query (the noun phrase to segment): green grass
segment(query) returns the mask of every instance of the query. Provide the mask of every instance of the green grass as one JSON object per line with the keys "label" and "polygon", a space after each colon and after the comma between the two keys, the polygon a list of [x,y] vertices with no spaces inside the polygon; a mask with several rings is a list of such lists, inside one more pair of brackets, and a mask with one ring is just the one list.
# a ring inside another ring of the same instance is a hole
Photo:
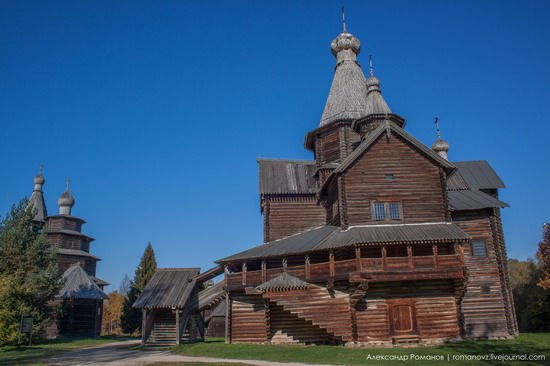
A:
{"label": "green grass", "polygon": [[0,347],[0,366],[17,365],[42,365],[43,361],[60,354],[77,348],[81,348],[128,339],[128,337],[104,336],[106,337],[66,340],[54,340],[48,341],[46,340],[31,346],[12,346]]}
{"label": "green grass", "polygon": [[[480,365],[550,365],[550,333],[541,334],[525,333],[513,340],[487,341],[467,341],[430,347],[398,348],[370,348],[352,349],[339,346],[283,346],[238,344],[226,345],[222,339],[209,339],[205,342],[183,345],[173,349],[175,352],[189,356],[217,357],[222,358],[249,360],[255,359],[272,361],[314,363],[348,365],[447,365],[475,366]],[[472,360],[456,359],[456,357],[487,356],[492,355],[543,355],[547,359],[539,361],[507,361],[501,362],[493,360]],[[443,357],[443,361],[435,360],[430,361],[413,359],[411,355],[420,356],[438,356]],[[402,358],[391,360],[374,360],[376,356]]]}

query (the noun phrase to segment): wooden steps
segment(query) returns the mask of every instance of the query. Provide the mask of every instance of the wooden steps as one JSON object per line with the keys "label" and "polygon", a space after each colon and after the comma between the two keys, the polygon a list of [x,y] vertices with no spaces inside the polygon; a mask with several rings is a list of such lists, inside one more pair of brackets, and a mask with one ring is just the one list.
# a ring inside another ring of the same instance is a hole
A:
{"label": "wooden steps", "polygon": [[393,344],[397,345],[412,344],[416,344],[420,343],[420,337],[417,335],[401,335],[399,336],[393,336],[391,337],[392,341]]}
{"label": "wooden steps", "polygon": [[330,335],[344,342],[352,340],[352,332],[350,324],[350,307],[346,294],[336,292],[332,297],[326,289],[318,286],[311,286],[308,290],[289,292],[276,292],[264,293],[264,297],[274,302],[285,310],[323,329]]}

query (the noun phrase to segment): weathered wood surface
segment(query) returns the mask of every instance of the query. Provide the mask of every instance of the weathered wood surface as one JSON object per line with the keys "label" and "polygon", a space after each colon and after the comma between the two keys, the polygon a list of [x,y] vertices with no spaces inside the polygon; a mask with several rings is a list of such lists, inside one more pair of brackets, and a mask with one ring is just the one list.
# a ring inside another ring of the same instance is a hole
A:
{"label": "weathered wood surface", "polygon": [[315,195],[288,195],[277,197],[269,196],[264,199],[264,241],[267,242],[279,239],[304,231],[304,230],[324,225],[326,220],[326,213],[322,206],[317,205]]}
{"label": "weathered wood surface", "polygon": [[265,302],[261,296],[247,296],[243,294],[233,294],[231,297],[231,308],[230,337],[232,343],[260,343],[268,341],[269,331],[269,327]]}
{"label": "weathered wood surface", "polygon": [[329,334],[343,341],[348,341],[352,340],[352,334],[350,312],[350,308],[348,298],[348,294],[337,290],[329,291],[325,288],[315,285],[311,285],[307,290],[293,291],[269,292],[265,292],[263,297],[280,306],[285,310],[298,317],[311,322],[312,324],[324,329]]}
{"label": "weathered wood surface", "polygon": [[[447,204],[444,194],[446,188],[441,184],[439,168],[414,150],[408,145],[392,135],[389,142],[383,137],[353,165],[345,175],[345,200],[347,207],[347,211],[343,212],[346,224],[353,225],[375,223],[372,213],[371,205],[373,201],[398,201],[402,203],[403,218],[402,222],[407,223],[432,222],[442,222],[446,220]],[[386,180],[386,174],[393,174],[393,181]]]}
{"label": "weathered wood surface", "polygon": [[[499,244],[494,242],[494,237],[491,230],[491,223],[489,215],[484,213],[475,214],[473,213],[467,216],[456,216],[453,221],[474,239],[485,240],[487,257],[472,257],[471,246],[465,245],[464,250],[465,269],[467,276],[466,290],[461,305],[461,309],[463,317],[463,328],[465,337],[472,338],[499,337],[509,336],[508,327],[511,320],[506,313],[505,299],[503,295],[501,277],[495,249]],[[487,289],[486,293],[481,292],[483,285]]]}

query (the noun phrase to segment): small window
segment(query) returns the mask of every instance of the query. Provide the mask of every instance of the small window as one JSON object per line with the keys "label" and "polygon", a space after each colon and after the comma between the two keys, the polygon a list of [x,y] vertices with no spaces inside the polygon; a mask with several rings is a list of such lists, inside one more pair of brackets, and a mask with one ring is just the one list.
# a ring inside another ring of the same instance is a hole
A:
{"label": "small window", "polygon": [[472,255],[475,257],[485,257],[487,256],[486,249],[485,241],[483,240],[473,240],[472,243]]}
{"label": "small window", "polygon": [[385,209],[385,205],[386,204],[377,202],[375,203],[374,204],[374,212],[375,220],[385,220],[386,218]]}
{"label": "small window", "polygon": [[401,214],[400,203],[396,202],[390,202],[389,205],[389,214],[391,220],[400,220],[401,218]]}
{"label": "small window", "polygon": [[394,177],[394,175],[392,174],[386,174],[385,176],[386,180],[390,182],[393,181]]}
{"label": "small window", "polygon": [[489,283],[485,283],[480,286],[480,293],[483,294],[490,294],[491,292],[491,285]]}
{"label": "small window", "polygon": [[372,207],[373,209],[373,216],[376,221],[397,220],[402,220],[402,211],[400,202],[374,202]]}

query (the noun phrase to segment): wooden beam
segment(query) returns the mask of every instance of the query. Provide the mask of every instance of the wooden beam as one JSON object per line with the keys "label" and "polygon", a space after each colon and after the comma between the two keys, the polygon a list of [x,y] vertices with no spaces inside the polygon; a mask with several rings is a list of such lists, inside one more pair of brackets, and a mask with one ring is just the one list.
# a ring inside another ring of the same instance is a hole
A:
{"label": "wooden beam", "polygon": [[310,279],[310,259],[309,255],[306,255],[305,258],[305,275],[306,279]]}
{"label": "wooden beam", "polygon": [[147,311],[144,307],[144,309],[142,309],[142,337],[141,342],[142,346],[145,346],[147,334],[147,321],[146,323],[147,317]]}
{"label": "wooden beam", "polygon": [[434,258],[434,266],[437,270],[438,266],[438,249],[437,245],[433,245],[432,247]]}
{"label": "wooden beam", "polygon": [[411,245],[407,245],[407,251],[408,265],[410,269],[413,269],[413,262],[412,251],[412,247]]}
{"label": "wooden beam", "polygon": [[286,272],[287,272],[287,259],[285,256],[282,260],[282,263],[283,273]]}
{"label": "wooden beam", "polygon": [[247,272],[247,263],[245,260],[242,265],[242,285],[246,285],[247,283]]}
{"label": "wooden beam", "polygon": [[356,262],[356,270],[360,272],[362,271],[361,256],[361,248],[360,246],[356,246],[355,250]]}
{"label": "wooden beam", "polygon": [[385,271],[387,268],[387,259],[386,261],[387,255],[386,246],[382,246],[381,250],[382,252],[382,258],[383,270]]}
{"label": "wooden beam", "polygon": [[264,281],[265,283],[267,279],[266,278],[267,275],[266,270],[266,260],[264,259],[262,259],[261,264],[261,268],[262,284]]}
{"label": "wooden beam", "polygon": [[331,250],[329,252],[329,267],[330,277],[333,277],[334,275],[334,252],[335,251]]}
{"label": "wooden beam", "polygon": [[229,297],[229,293],[227,290],[226,295],[226,302],[225,331],[225,343],[228,344],[231,342],[230,331],[230,322],[231,316],[230,318],[231,308],[231,303]]}
{"label": "wooden beam", "polygon": [[180,314],[179,309],[176,309],[175,311],[176,323],[176,345],[178,345],[179,346],[181,341],[180,326]]}

